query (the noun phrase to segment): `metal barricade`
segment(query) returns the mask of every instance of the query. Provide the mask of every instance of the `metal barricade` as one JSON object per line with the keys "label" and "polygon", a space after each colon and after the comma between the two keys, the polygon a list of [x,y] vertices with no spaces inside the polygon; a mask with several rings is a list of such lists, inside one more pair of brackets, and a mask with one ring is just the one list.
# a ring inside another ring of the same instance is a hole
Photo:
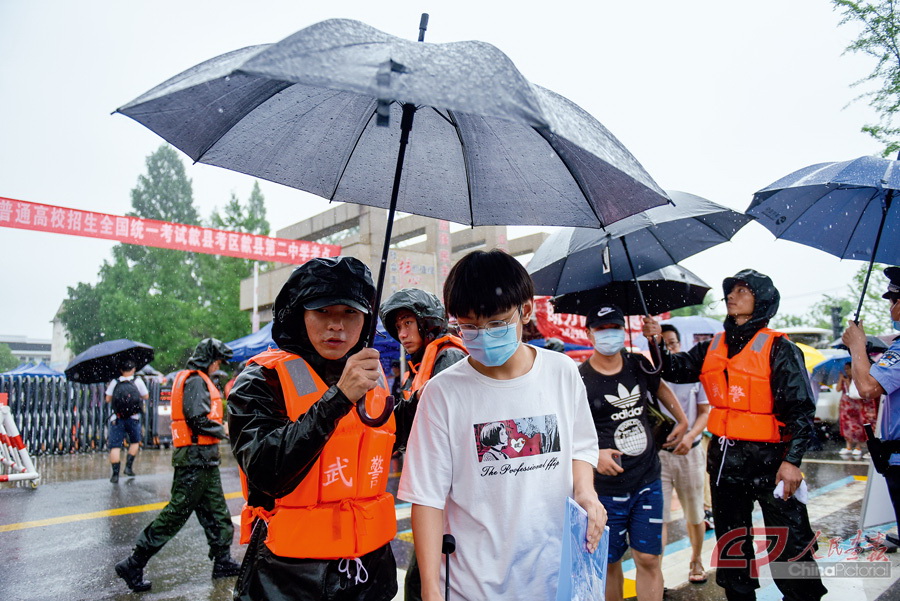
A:
{"label": "metal barricade", "polygon": [[[110,404],[105,401],[105,384],[81,384],[69,382],[63,377],[22,377],[0,376],[0,393],[6,393],[11,415],[23,440],[27,442],[32,455],[93,452],[106,450],[108,426],[111,410]],[[148,384],[149,398],[146,402],[142,416],[145,446],[159,446],[171,438],[168,420],[160,420],[160,383],[151,380]]]}

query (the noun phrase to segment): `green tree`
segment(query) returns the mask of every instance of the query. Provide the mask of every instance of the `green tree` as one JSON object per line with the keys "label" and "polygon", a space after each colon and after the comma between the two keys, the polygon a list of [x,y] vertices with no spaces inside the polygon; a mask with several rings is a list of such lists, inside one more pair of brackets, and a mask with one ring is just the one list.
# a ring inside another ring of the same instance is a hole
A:
{"label": "green tree", "polygon": [[0,343],[0,372],[5,372],[17,367],[20,363],[18,359],[13,354],[9,346],[4,343]]}
{"label": "green tree", "polygon": [[674,310],[670,312],[672,317],[693,316],[698,316],[713,317],[713,306],[716,302],[716,295],[710,290],[705,296],[702,304],[685,307]]}
{"label": "green tree", "polygon": [[[793,326],[802,326],[832,329],[831,311],[834,306],[840,307],[842,328],[846,326],[847,320],[854,318],[868,266],[867,263],[860,266],[847,286],[845,295],[824,295],[817,301],[802,315],[778,313],[772,321],[772,327],[778,328]],[[873,269],[860,315],[868,334],[880,335],[890,332],[891,328],[887,302],[880,297],[887,286],[887,279],[883,274],[884,266],[876,264]]]}
{"label": "green tree", "polygon": [[[203,255],[200,259],[203,273],[216,273],[216,278],[208,279],[205,286],[211,310],[215,311],[219,327],[231,333],[228,339],[233,339],[249,333],[250,325],[248,314],[240,310],[240,281],[252,275],[253,265],[255,261],[226,256]],[[264,235],[269,235],[270,227],[266,217],[264,198],[256,181],[247,202],[244,206],[234,193],[221,213],[215,210],[211,217],[211,226],[221,229]],[[262,271],[270,266],[267,262],[260,265]]]}
{"label": "green tree", "polygon": [[[122,244],[114,247],[112,260],[101,265],[97,284],[80,283],[69,289],[69,296],[61,313],[61,319],[70,333],[70,347],[77,353],[101,341],[122,338],[134,339],[151,345],[157,350],[153,364],[159,369],[166,371],[182,368],[198,340],[210,336],[228,341],[247,334],[250,320],[238,308],[239,280],[249,274],[249,260]],[[193,203],[192,187],[178,154],[166,145],[147,157],[147,173],[141,175],[132,194],[133,216],[197,225],[200,221]],[[223,216],[213,215],[213,223],[226,229],[267,233],[269,226],[265,216],[264,200],[257,184],[245,208],[233,196]]]}
{"label": "green tree", "polygon": [[878,88],[862,94],[860,98],[866,98],[879,117],[878,123],[866,125],[861,129],[885,145],[884,156],[893,155],[900,149],[900,127],[896,126],[895,118],[900,108],[900,46],[897,41],[900,30],[900,18],[893,0],[865,0],[857,2],[849,0],[832,0],[834,7],[843,13],[841,25],[852,23],[863,26],[859,36],[847,47],[847,51],[863,53],[874,58],[876,62],[873,72],[853,85],[874,84]]}

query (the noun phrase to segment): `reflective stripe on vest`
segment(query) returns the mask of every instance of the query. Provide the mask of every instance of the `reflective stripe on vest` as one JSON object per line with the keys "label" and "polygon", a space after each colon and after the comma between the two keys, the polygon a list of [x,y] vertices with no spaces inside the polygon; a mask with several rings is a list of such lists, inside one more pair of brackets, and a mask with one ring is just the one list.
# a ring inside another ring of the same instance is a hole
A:
{"label": "reflective stripe on vest", "polygon": [[210,411],[207,416],[211,420],[222,425],[223,419],[223,406],[221,393],[206,373],[198,370],[183,370],[178,372],[174,381],[171,393],[171,417],[172,443],[175,448],[193,445],[215,445],[222,441],[218,438],[213,436],[203,435],[194,436],[184,417],[183,408],[184,388],[187,378],[193,374],[199,375],[205,381],[210,398]]}
{"label": "reflective stripe on vest", "polygon": [[422,388],[432,377],[434,368],[437,358],[441,351],[448,348],[456,348],[462,351],[467,355],[468,353],[461,339],[450,334],[444,336],[436,339],[427,345],[422,359],[415,372],[415,376],[409,389],[403,391],[404,397],[408,400],[414,393]]}
{"label": "reflective stripe on vest", "polygon": [[703,364],[700,378],[711,406],[707,429],[713,434],[732,439],[765,442],[782,442],[780,428],[785,425],[776,419],[773,413],[774,399],[772,394],[770,377],[771,371],[770,359],[772,346],[775,340],[785,334],[766,328],[757,332],[748,344],[732,358],[728,359],[728,348],[724,332],[717,333],[709,346]]}
{"label": "reflective stripe on vest", "polygon": [[[355,409],[341,419],[309,473],[292,492],[275,500],[275,506],[271,512],[247,506],[242,511],[241,542],[249,541],[253,521],[257,516],[266,519],[268,526],[267,548],[276,555],[284,557],[326,559],[359,557],[389,543],[396,535],[396,516],[393,497],[386,490],[394,439],[395,423],[393,415],[383,427],[370,428],[361,423]],[[271,350],[256,356],[249,361],[276,370],[285,400],[288,417],[293,421],[300,419],[329,388],[303,359],[286,351]],[[367,395],[367,410],[371,416],[380,414],[388,393],[385,376],[381,372],[377,387]],[[248,497],[245,475],[241,473],[244,498]]]}

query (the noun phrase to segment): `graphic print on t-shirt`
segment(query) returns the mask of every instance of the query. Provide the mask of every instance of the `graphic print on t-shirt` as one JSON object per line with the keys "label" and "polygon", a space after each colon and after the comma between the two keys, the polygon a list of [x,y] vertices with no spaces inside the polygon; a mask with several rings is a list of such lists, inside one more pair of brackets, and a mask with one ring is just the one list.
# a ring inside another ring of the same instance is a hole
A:
{"label": "graphic print on t-shirt", "polygon": [[474,424],[474,434],[479,462],[503,461],[519,457],[531,456],[560,451],[560,444],[556,414],[546,415],[503,420],[478,424]]}
{"label": "graphic print on t-shirt", "polygon": [[617,426],[613,436],[616,447],[625,454],[635,456],[642,454],[646,450],[648,437],[640,419],[643,412],[643,406],[634,407],[640,397],[640,387],[637,385],[630,389],[619,382],[617,389],[617,394],[604,394],[605,400],[620,410],[610,416],[612,420],[621,422]]}

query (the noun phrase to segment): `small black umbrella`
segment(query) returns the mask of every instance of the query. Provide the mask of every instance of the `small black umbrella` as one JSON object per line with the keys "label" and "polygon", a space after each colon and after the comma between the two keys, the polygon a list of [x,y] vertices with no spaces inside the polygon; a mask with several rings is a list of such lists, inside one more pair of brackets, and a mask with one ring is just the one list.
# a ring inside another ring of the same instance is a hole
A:
{"label": "small black umbrella", "polygon": [[120,376],[119,364],[127,359],[135,363],[137,369],[141,369],[154,358],[154,349],[148,345],[126,339],[118,339],[97,344],[90,347],[72,360],[65,370],[66,377],[71,381],[82,383],[92,383],[107,382]]}
{"label": "small black umbrella", "polygon": [[[889,345],[879,337],[872,335],[866,335],[866,353],[881,353],[885,351],[889,348]],[[840,339],[831,342],[831,348],[845,350],[850,350]]]}
{"label": "small black umbrella", "polygon": [[[248,47],[208,60],[166,81],[117,111],[145,125],[196,161],[216,165],[314,193],[331,200],[389,209],[374,306],[379,307],[395,211],[400,211],[472,225],[574,225],[597,228],[669,201],[665,194],[632,155],[604,126],[567,98],[530,83],[502,52],[485,42],[424,43],[427,15],[422,15],[418,43],[398,38],[357,21],[334,19],[312,25],[275,44]],[[367,339],[375,339],[374,319]],[[360,409],[364,423],[373,423]]]}
{"label": "small black umbrella", "polygon": [[599,288],[557,296],[551,300],[555,312],[585,315],[593,307],[602,303],[609,303],[617,305],[628,315],[644,314],[644,310],[652,314],[657,314],[683,307],[701,304],[711,287],[690,271],[678,265],[672,265],[639,277],[638,278],[646,306],[643,305],[634,282],[630,277],[624,281],[616,281]]}

